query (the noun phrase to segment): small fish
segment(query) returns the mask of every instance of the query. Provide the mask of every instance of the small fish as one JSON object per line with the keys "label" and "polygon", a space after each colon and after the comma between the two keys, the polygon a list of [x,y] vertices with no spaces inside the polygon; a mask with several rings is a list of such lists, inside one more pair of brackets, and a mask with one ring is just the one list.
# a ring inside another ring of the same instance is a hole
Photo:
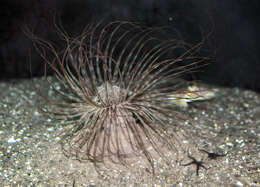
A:
{"label": "small fish", "polygon": [[211,99],[215,97],[215,93],[213,90],[209,90],[205,88],[201,87],[199,87],[196,85],[192,85],[187,88],[187,90],[181,93],[176,93],[169,96],[168,100],[170,100],[177,105],[183,108],[187,108],[189,102],[200,101],[207,100]]}

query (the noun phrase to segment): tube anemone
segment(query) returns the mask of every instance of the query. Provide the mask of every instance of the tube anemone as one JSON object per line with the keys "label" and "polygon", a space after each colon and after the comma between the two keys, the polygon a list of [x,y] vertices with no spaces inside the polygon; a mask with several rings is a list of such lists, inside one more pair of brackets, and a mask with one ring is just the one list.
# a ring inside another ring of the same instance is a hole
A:
{"label": "tube anemone", "polygon": [[[41,55],[54,71],[57,78],[67,90],[55,90],[65,99],[61,101],[49,101],[54,107],[53,113],[60,117],[73,123],[71,127],[65,130],[61,142],[65,155],[74,156],[80,160],[91,160],[94,164],[110,162],[128,165],[127,159],[131,157],[143,156],[153,168],[153,160],[156,154],[163,158],[165,153],[164,149],[171,151],[177,151],[179,147],[178,142],[178,137],[169,133],[169,129],[173,129],[178,121],[179,117],[169,101],[169,95],[180,92],[179,88],[181,84],[178,77],[184,73],[193,70],[196,64],[200,64],[205,59],[194,56],[201,44],[192,47],[176,39],[166,41],[162,41],[153,36],[154,29],[144,28],[136,24],[125,22],[114,22],[104,26],[99,24],[88,26],[84,33],[77,37],[71,38],[64,32],[60,30],[60,34],[67,47],[59,53],[52,44],[35,37],[36,48],[41,51]],[[42,49],[51,51],[55,58],[50,60]]]}

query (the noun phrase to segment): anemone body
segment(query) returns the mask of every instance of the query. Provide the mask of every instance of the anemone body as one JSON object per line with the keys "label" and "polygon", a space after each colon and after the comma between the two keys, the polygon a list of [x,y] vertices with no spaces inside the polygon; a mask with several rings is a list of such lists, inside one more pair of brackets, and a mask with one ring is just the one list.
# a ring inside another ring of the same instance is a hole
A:
{"label": "anemone body", "polygon": [[[62,101],[50,101],[55,106],[53,113],[72,122],[71,128],[65,130],[62,140],[63,151],[68,155],[74,155],[80,160],[89,160],[96,164],[111,161],[115,163],[127,164],[127,158],[135,156],[143,156],[152,166],[154,154],[164,157],[162,149],[177,150],[176,138],[168,133],[168,129],[173,128],[178,118],[168,99],[171,94],[178,93],[180,84],[178,77],[184,73],[192,70],[195,64],[201,63],[202,59],[194,56],[199,46],[191,47],[176,39],[166,41],[162,41],[152,36],[154,29],[144,28],[130,22],[115,22],[104,26],[100,25],[88,26],[84,33],[77,37],[71,38],[64,32],[60,33],[67,47],[60,54],[50,43],[37,39],[37,44],[46,48],[54,54],[55,58],[51,60],[44,56],[45,61],[53,68],[59,81],[63,84],[67,91],[56,90],[66,99]],[[180,54],[180,49],[185,51]],[[173,55],[176,50],[177,55]],[[187,64],[185,61],[192,62]]]}

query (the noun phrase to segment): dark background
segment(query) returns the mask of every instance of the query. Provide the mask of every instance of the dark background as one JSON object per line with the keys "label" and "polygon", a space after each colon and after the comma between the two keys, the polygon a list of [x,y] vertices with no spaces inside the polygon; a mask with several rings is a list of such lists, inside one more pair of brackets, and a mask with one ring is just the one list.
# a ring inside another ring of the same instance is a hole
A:
{"label": "dark background", "polygon": [[[200,42],[203,36],[208,36],[202,51],[203,54],[212,57],[212,64],[203,69],[203,72],[197,77],[207,82],[225,86],[235,86],[255,90],[260,92],[260,57],[259,52],[260,46],[258,36],[260,32],[259,13],[260,0],[159,0],[49,0],[30,0],[24,1],[18,0],[0,1],[0,80],[6,80],[16,78],[27,78],[31,76],[41,76],[44,71],[42,60],[34,51],[31,41],[25,36],[23,31],[25,27],[33,28],[34,32],[42,37],[54,40],[56,39],[53,33],[53,20],[55,16],[59,18],[67,31],[72,34],[79,33],[86,24],[97,21],[101,21],[105,23],[114,20],[126,20],[140,22],[145,25],[150,26],[167,26],[178,32],[180,37],[184,40],[194,44]],[[164,37],[168,37],[167,33],[164,33]],[[172,33],[168,33],[170,38]],[[29,69],[31,61],[31,70]]]}

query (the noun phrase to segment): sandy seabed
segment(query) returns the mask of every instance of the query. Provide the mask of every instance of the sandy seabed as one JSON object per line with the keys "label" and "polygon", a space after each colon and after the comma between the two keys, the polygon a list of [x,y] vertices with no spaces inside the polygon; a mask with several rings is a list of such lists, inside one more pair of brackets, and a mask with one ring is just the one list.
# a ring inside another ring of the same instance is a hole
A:
{"label": "sandy seabed", "polygon": [[[215,99],[207,101],[191,103],[188,109],[182,110],[188,116],[181,127],[183,131],[175,132],[184,148],[179,151],[166,153],[169,163],[159,158],[154,162],[155,174],[153,175],[146,162],[141,158],[133,158],[131,167],[125,168],[120,166],[108,168],[98,173],[91,162],[80,162],[72,158],[64,157],[59,142],[60,134],[64,129],[63,125],[41,113],[39,109],[46,105],[35,91],[35,87],[46,84],[43,91],[49,94],[54,94],[44,79],[35,79],[34,82],[30,80],[24,80],[4,82],[0,82],[0,185],[5,186],[118,186],[236,186],[260,186],[260,94],[251,91],[234,88],[225,88],[210,86],[210,88],[217,90]],[[196,176],[197,164],[182,166],[193,161],[188,155],[203,163],[204,168],[200,167]],[[214,153],[227,155],[211,159],[206,152],[199,151],[199,148]]]}

